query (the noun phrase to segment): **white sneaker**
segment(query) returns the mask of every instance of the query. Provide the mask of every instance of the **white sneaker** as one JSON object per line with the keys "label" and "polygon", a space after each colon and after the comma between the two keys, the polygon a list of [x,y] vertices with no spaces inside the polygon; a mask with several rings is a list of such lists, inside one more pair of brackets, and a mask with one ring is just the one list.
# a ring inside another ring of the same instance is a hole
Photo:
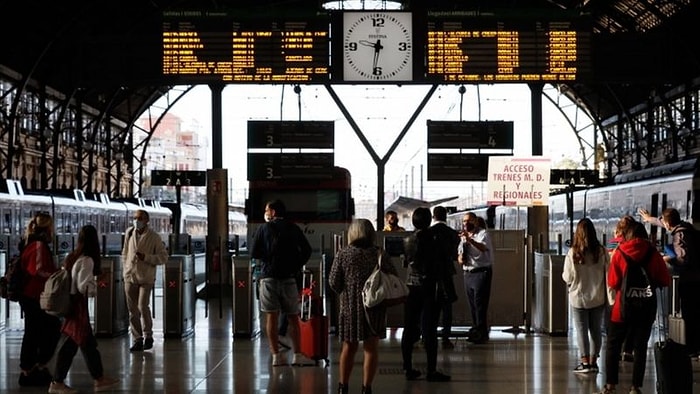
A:
{"label": "white sneaker", "polygon": [[278,338],[278,342],[280,346],[284,349],[280,349],[280,351],[285,351],[292,348],[292,342],[290,338],[286,336],[279,336]]}
{"label": "white sneaker", "polygon": [[293,358],[292,365],[295,366],[313,366],[317,363],[313,360],[308,358],[302,354],[300,353],[295,353]]}
{"label": "white sneaker", "polygon": [[289,365],[288,362],[286,355],[278,353],[274,353],[273,355],[272,353],[272,366],[284,366]]}
{"label": "white sneaker", "polygon": [[50,394],[77,394],[78,390],[74,389],[63,383],[53,382],[52,381],[47,392]]}

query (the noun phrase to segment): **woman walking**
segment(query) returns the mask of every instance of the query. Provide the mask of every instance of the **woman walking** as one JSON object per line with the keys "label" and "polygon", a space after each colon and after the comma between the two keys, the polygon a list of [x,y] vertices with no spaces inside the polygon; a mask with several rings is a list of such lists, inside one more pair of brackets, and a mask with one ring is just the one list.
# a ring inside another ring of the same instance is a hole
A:
{"label": "woman walking", "polygon": [[64,269],[71,271],[71,298],[72,310],[64,319],[61,329],[62,337],[56,350],[56,363],[52,381],[48,391],[51,394],[72,394],[78,392],[64,383],[76,352],[80,348],[89,371],[94,380],[94,391],[98,392],[109,390],[118,383],[117,379],[104,377],[101,356],[97,348],[97,342],[92,331],[88,310],[88,297],[96,294],[96,282],[95,277],[101,273],[100,260],[100,246],[96,228],[91,225],[85,225],[80,231],[76,248],[66,259],[64,263]]}

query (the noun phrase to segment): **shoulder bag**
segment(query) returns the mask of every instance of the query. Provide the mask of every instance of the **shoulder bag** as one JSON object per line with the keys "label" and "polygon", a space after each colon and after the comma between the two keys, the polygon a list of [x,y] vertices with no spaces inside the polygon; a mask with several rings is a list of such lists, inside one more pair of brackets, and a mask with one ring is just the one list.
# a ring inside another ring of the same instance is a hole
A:
{"label": "shoulder bag", "polygon": [[388,306],[392,306],[404,303],[408,295],[409,290],[405,282],[396,275],[385,272],[381,270],[381,253],[379,254],[377,265],[372,273],[366,281],[363,287],[362,293],[363,303],[366,309],[381,305]]}

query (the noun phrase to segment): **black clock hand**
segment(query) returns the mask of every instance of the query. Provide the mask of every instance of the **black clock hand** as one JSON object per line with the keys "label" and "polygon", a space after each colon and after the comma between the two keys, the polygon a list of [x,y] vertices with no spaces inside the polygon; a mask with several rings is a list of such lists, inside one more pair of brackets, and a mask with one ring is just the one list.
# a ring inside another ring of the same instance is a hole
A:
{"label": "black clock hand", "polygon": [[374,53],[373,62],[373,69],[372,71],[374,75],[378,75],[378,73],[377,66],[380,52],[383,47],[380,40],[376,40],[378,41],[374,44],[374,49],[375,49]]}
{"label": "black clock hand", "polygon": [[375,43],[365,40],[359,40],[359,44],[370,47],[374,48],[375,47]]}

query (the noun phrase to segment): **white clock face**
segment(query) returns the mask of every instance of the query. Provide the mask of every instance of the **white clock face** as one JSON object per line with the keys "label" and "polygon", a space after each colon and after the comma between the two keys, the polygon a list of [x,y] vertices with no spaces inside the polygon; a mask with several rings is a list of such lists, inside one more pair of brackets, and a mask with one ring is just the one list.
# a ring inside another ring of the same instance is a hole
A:
{"label": "white clock face", "polygon": [[413,76],[412,19],[410,12],[346,12],[343,17],[344,23],[343,60],[344,81],[411,81]]}

